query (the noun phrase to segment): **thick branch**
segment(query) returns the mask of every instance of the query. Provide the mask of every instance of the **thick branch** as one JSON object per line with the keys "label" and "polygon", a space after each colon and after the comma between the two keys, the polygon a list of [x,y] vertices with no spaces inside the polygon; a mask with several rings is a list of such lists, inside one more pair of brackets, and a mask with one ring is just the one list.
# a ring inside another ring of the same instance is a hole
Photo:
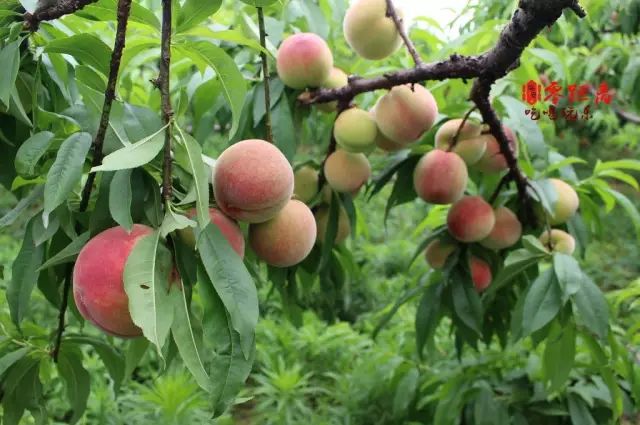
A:
{"label": "thick branch", "polygon": [[[113,51],[111,56],[110,69],[102,112],[97,132],[92,144],[93,152],[92,168],[100,165],[103,158],[103,147],[115,93],[123,50],[125,46],[127,25],[131,7],[132,0],[119,0],[117,14],[117,26]],[[59,312],[57,329],[54,347],[51,353],[52,358],[57,362],[65,326],[65,318],[72,281],[71,276],[73,268],[69,266],[66,271],[66,276],[63,288],[63,295]],[[90,172],[83,190],[79,209],[82,213],[87,210],[96,175],[95,172]]]}
{"label": "thick branch", "polygon": [[25,25],[28,30],[32,31],[37,31],[39,24],[43,21],[55,20],[65,15],[72,14],[90,4],[97,2],[99,0],[58,0],[53,6],[35,10],[33,14],[27,12],[24,16]]}
{"label": "thick branch", "polygon": [[408,36],[403,24],[403,20],[397,13],[395,8],[393,4],[393,0],[386,0],[387,8],[387,16],[393,20],[396,27],[405,45],[413,60],[415,65],[417,66],[423,63],[422,60],[413,43]]}
{"label": "thick branch", "polygon": [[269,143],[273,143],[273,139],[271,113],[270,78],[268,60],[266,49],[266,35],[263,8],[258,6],[257,8],[259,23],[260,41],[263,51],[261,52],[262,70],[264,85],[265,113],[266,139]]}
{"label": "thick branch", "polygon": [[163,189],[162,194],[166,205],[172,199],[172,159],[171,155],[172,145],[172,127],[171,122],[173,118],[173,110],[171,105],[170,90],[171,37],[172,27],[172,0],[162,0],[162,22],[161,45],[161,57],[157,82],[161,95],[162,112],[164,123],[166,124],[163,167]]}

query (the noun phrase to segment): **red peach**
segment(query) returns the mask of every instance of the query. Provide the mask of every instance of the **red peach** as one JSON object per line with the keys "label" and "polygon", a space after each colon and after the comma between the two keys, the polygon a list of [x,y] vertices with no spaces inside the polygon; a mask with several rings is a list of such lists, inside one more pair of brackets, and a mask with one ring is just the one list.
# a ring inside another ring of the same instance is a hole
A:
{"label": "red peach", "polygon": [[463,195],[468,182],[468,173],[466,165],[462,158],[455,153],[438,150],[433,150],[423,156],[416,166],[414,173],[414,186],[417,193],[420,197],[427,202],[437,204],[450,204],[460,199]]}
{"label": "red peach", "polygon": [[291,36],[284,40],[277,53],[277,70],[280,78],[284,84],[295,89],[303,89],[307,87],[319,87],[327,80],[333,67],[333,56],[327,44],[322,38],[315,34],[311,33],[300,33]]}
{"label": "red peach", "polygon": [[466,196],[454,204],[449,211],[447,218],[447,222],[449,231],[457,240],[464,242],[477,242],[489,236],[495,224],[495,215],[492,207],[482,198],[478,196]]}
{"label": "red peach", "polygon": [[[245,248],[245,242],[244,237],[240,228],[236,222],[222,213],[222,212],[215,208],[209,208],[209,215],[212,223],[218,227],[235,252],[242,258],[244,258]],[[195,247],[195,236],[193,228],[186,228],[178,231],[179,234],[185,244],[190,247]],[[190,218],[195,218],[197,214],[196,209],[192,209],[187,212],[187,216]]]}

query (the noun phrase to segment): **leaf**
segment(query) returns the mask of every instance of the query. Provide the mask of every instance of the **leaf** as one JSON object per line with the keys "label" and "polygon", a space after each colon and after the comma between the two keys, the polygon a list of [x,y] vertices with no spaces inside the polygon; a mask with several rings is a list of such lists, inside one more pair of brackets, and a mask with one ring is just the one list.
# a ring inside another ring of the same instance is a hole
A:
{"label": "leaf", "polygon": [[277,2],[279,0],[240,0],[243,2],[249,5],[256,7],[264,7],[268,6]]}
{"label": "leaf", "polygon": [[637,180],[631,175],[618,170],[606,170],[598,173],[598,177],[607,177],[619,180],[620,181],[626,183],[635,189],[640,191],[640,187]]}
{"label": "leaf", "polygon": [[56,159],[48,172],[44,189],[44,212],[43,216],[46,222],[50,213],[54,211],[58,206],[65,202],[69,195],[75,187],[80,182],[84,163],[92,143],[92,138],[90,134],[86,133],[75,133],[65,140],[60,147],[57,154]]}
{"label": "leaf", "polygon": [[562,305],[562,293],[552,270],[550,269],[540,274],[537,279],[533,282],[527,294],[523,309],[523,331],[525,336],[540,329],[552,320],[558,313]]}
{"label": "leaf", "polygon": [[211,382],[204,365],[200,347],[202,345],[202,341],[196,337],[192,328],[192,323],[185,293],[183,289],[179,297],[175,297],[175,319],[171,327],[171,332],[182,359],[184,363],[190,371],[200,387],[209,392],[211,391]]}
{"label": "leaf", "polygon": [[176,214],[170,207],[166,212],[160,230],[161,237],[165,237],[176,230],[186,229],[185,228],[193,227],[197,224],[185,216],[180,214]]}
{"label": "leaf", "polygon": [[609,310],[607,302],[601,290],[588,276],[584,275],[580,289],[574,294],[572,298],[574,310],[579,322],[585,326],[599,337],[603,339],[606,337],[609,329]]}
{"label": "leaf", "polygon": [[284,94],[272,110],[272,119],[274,143],[282,152],[288,160],[292,163],[296,152],[297,144],[297,138],[295,134],[295,128],[290,107],[287,97]]}
{"label": "leaf", "polygon": [[594,174],[597,174],[602,171],[607,170],[625,169],[629,170],[640,171],[640,160],[626,159],[611,161],[603,162],[599,162],[596,166],[594,170]]}
{"label": "leaf", "polygon": [[114,392],[118,393],[121,384],[125,376],[125,359],[121,352],[109,343],[97,338],[89,336],[81,336],[69,336],[64,339],[64,343],[82,345],[84,344],[91,345],[99,356],[107,369],[114,384]]}
{"label": "leaf", "polygon": [[[97,2],[86,6],[75,14],[82,16],[90,15],[101,21],[115,20],[117,16],[117,0],[101,0]],[[128,21],[144,24],[156,29],[160,30],[160,23],[154,13],[140,4],[133,1]]]}
{"label": "leaf", "polygon": [[486,296],[491,299],[496,294],[498,290],[514,280],[519,275],[539,262],[547,254],[534,253],[526,249],[518,249],[510,253],[505,260],[505,267],[500,270],[492,283],[486,291]]}
{"label": "leaf", "polygon": [[123,274],[125,290],[129,299],[129,309],[134,323],[141,328],[145,337],[156,346],[160,357],[163,358],[162,350],[174,319],[174,300],[180,291],[171,289],[172,260],[171,253],[160,241],[160,231],[154,231],[153,233],[138,240],[127,260]]}
{"label": "leaf", "polygon": [[95,35],[83,33],[64,38],[54,39],[45,47],[44,51],[48,53],[59,53],[71,55],[80,63],[91,66],[106,76],[109,74],[109,69],[111,53],[111,49]]}
{"label": "leaf", "polygon": [[482,334],[482,305],[478,294],[471,282],[463,277],[462,273],[454,273],[451,283],[452,287],[453,303],[455,312],[462,322],[472,330],[479,334]]}
{"label": "leaf", "polygon": [[206,20],[218,10],[222,4],[222,0],[186,0],[180,11],[176,31],[179,33],[189,29]]}
{"label": "leaf", "polygon": [[416,342],[416,346],[420,359],[423,355],[423,349],[425,345],[434,334],[441,317],[440,313],[441,297],[443,285],[435,283],[429,286],[425,291],[418,307],[415,320]]}
{"label": "leaf", "polygon": [[376,338],[378,334],[388,323],[403,305],[410,301],[422,292],[425,286],[427,279],[423,279],[418,286],[409,289],[399,298],[396,301],[389,311],[381,318],[372,333],[372,338]]}
{"label": "leaf", "polygon": [[563,291],[563,301],[567,301],[570,296],[578,292],[581,286],[583,278],[583,273],[578,263],[574,257],[561,253],[554,253],[553,258],[553,268],[559,284]]}
{"label": "leaf", "polygon": [[19,217],[24,217],[23,214],[30,207],[38,200],[43,196],[44,192],[44,185],[37,185],[29,194],[29,195],[19,201],[19,203],[10,211],[4,216],[0,220],[0,230],[4,227],[12,225]]}
{"label": "leaf", "polygon": [[0,52],[0,62],[3,66],[3,70],[0,74],[0,101],[8,108],[10,105],[10,99],[13,88],[14,89],[20,65],[20,44],[22,43],[22,39],[18,39],[11,43],[5,45]]}
{"label": "leaf", "polygon": [[411,368],[401,379],[396,388],[393,403],[393,416],[396,418],[400,418],[404,416],[408,409],[410,404],[415,397],[419,381],[420,375],[418,368]]}
{"label": "leaf", "polygon": [[640,213],[637,209],[632,201],[630,201],[628,197],[617,191],[608,188],[607,192],[615,198],[617,203],[620,204],[631,220],[635,228],[638,240],[640,238]]}
{"label": "leaf", "polygon": [[90,390],[90,378],[89,374],[82,364],[82,358],[80,353],[75,351],[62,349],[60,353],[57,364],[60,377],[65,381],[68,397],[72,407],[73,415],[69,420],[69,424],[75,424],[81,419],[86,409]]}
{"label": "leaf", "polygon": [[6,354],[0,358],[0,377],[15,363],[27,355],[31,349],[28,347],[24,347],[19,349],[12,352]]}
{"label": "leaf", "polygon": [[550,383],[549,392],[559,391],[567,380],[574,365],[576,349],[576,329],[572,322],[563,326],[556,324],[552,329],[548,337],[542,359],[545,380]]}
{"label": "leaf", "polygon": [[122,170],[116,171],[111,181],[109,191],[109,206],[110,214],[117,223],[128,231],[132,230],[133,224],[133,220],[131,214],[132,193],[131,182],[131,169]]}
{"label": "leaf", "polygon": [[212,68],[216,73],[221,83],[224,95],[229,103],[232,114],[232,126],[228,137],[232,139],[238,128],[242,112],[247,91],[246,81],[233,60],[224,50],[209,42],[203,41],[195,41],[176,46],[176,50],[191,58],[203,73],[207,66]]}
{"label": "leaf", "polygon": [[25,141],[21,145],[17,152],[15,160],[15,167],[18,174],[26,178],[32,178],[37,176],[36,167],[38,162],[47,151],[54,137],[53,133],[46,131],[35,134]]}
{"label": "leaf", "polygon": [[223,304],[228,311],[233,329],[239,333],[241,348],[247,360],[255,343],[255,328],[257,324],[259,312],[257,290],[251,277],[243,262],[230,246],[217,226],[210,223],[198,234],[197,245],[205,270]]}
{"label": "leaf", "polygon": [[12,320],[18,328],[22,320],[26,315],[29,307],[31,294],[38,280],[39,275],[38,268],[42,263],[44,255],[44,245],[36,246],[34,240],[33,229],[36,218],[32,218],[27,225],[22,246],[12,266],[12,277],[6,290],[7,299]]}
{"label": "leaf", "polygon": [[125,378],[130,377],[133,372],[139,364],[142,359],[146,353],[149,346],[149,341],[144,338],[137,338],[132,340],[129,344],[128,349],[125,354]]}
{"label": "leaf", "polygon": [[199,291],[203,307],[204,329],[204,341],[208,350],[213,356],[209,368],[212,386],[211,399],[215,417],[221,415],[234,400],[237,394],[242,388],[251,370],[255,355],[255,338],[246,352],[241,346],[241,337],[234,329],[230,315],[225,309],[222,299],[216,293],[215,284],[208,278],[208,272],[199,264],[198,271]]}
{"label": "leaf", "polygon": [[597,425],[597,424],[591,414],[587,405],[583,399],[579,396],[570,392],[567,396],[568,406],[572,424],[575,425]]}
{"label": "leaf", "polygon": [[339,198],[335,191],[331,190],[331,201],[329,204],[329,209],[324,240],[321,246],[321,256],[319,264],[319,269],[324,269],[329,263],[338,231],[338,225],[340,210],[341,209]]}
{"label": "leaf", "polygon": [[166,125],[149,136],[133,144],[124,147],[106,156],[102,161],[102,165],[92,168],[91,172],[106,171],[115,171],[140,167],[152,161],[158,154],[164,145],[164,136],[163,132],[166,127]]}
{"label": "leaf", "polygon": [[210,221],[209,206],[209,179],[210,167],[205,164],[202,159],[202,149],[196,140],[190,135],[179,130],[179,134],[182,142],[178,147],[184,149],[176,149],[176,157],[182,154],[189,165],[189,169],[194,179],[194,187],[196,198],[196,205],[198,225],[203,230]]}

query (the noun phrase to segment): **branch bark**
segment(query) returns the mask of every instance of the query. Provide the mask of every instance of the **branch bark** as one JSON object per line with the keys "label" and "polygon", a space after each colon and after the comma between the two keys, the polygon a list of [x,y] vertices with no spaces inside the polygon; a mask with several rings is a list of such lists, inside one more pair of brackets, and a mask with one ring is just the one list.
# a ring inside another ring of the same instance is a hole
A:
{"label": "branch bark", "polygon": [[408,36],[403,24],[403,20],[398,14],[393,4],[393,0],[386,0],[387,8],[387,16],[393,20],[396,27],[403,42],[411,56],[416,66],[422,64],[423,62],[413,43]]}
{"label": "branch bark", "polygon": [[[104,141],[109,123],[110,114],[115,95],[122,55],[125,46],[127,25],[131,8],[132,0],[119,0],[117,12],[117,26],[113,51],[111,56],[110,69],[102,112],[97,132],[92,144],[93,155],[92,168],[98,166],[102,163]],[[72,276],[73,267],[69,266],[66,271],[66,275],[63,290],[63,295],[58,318],[58,324],[54,346],[51,352],[52,359],[57,363],[65,326],[65,318],[72,281]],[[96,172],[90,172],[83,188],[79,209],[81,213],[87,210],[96,176]]]}
{"label": "branch bark", "polygon": [[273,136],[271,114],[270,78],[268,60],[266,49],[266,35],[263,7],[257,7],[257,10],[259,22],[260,42],[263,49],[260,55],[262,63],[262,71],[264,83],[265,114],[266,139],[269,143],[273,143]]}
{"label": "branch bark", "polygon": [[99,0],[58,0],[56,4],[51,7],[47,7],[40,10],[37,9],[33,14],[29,13],[25,13],[24,18],[25,25],[28,30],[32,32],[37,31],[41,22],[58,19],[65,15],[72,14],[90,4],[97,2]]}
{"label": "branch bark", "polygon": [[166,205],[172,198],[172,156],[171,158],[173,130],[171,123],[173,119],[173,111],[171,103],[170,94],[171,33],[172,31],[172,0],[162,0],[162,19],[161,42],[161,57],[157,82],[161,95],[161,99],[163,120],[166,125],[165,136],[163,168],[163,186],[162,195]]}

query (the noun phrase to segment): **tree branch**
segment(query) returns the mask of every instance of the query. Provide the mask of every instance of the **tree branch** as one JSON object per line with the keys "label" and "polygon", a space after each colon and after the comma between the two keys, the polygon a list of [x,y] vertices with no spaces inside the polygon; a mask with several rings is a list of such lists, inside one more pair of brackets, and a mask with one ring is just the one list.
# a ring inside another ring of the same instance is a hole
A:
{"label": "tree branch", "polygon": [[[110,69],[102,112],[97,132],[92,144],[93,152],[92,168],[100,165],[103,158],[103,147],[113,102],[114,101],[122,54],[125,47],[127,26],[132,0],[119,0],[117,12],[117,26],[113,51],[111,56]],[[65,318],[72,280],[73,267],[69,266],[66,271],[62,300],[59,312],[58,324],[54,346],[51,355],[54,361],[57,362],[65,326]],[[87,210],[96,176],[96,172],[90,172],[83,188],[79,209],[81,213]]]}
{"label": "tree branch", "polygon": [[263,8],[257,6],[257,10],[259,22],[260,42],[263,49],[260,55],[262,63],[262,71],[264,83],[265,113],[266,139],[269,143],[273,143],[273,138],[271,114],[271,107],[270,84],[269,85],[270,78],[268,60],[266,49],[266,35]]}
{"label": "tree branch", "polygon": [[403,19],[398,15],[396,10],[393,4],[393,0],[386,0],[387,8],[386,16],[392,19],[402,39],[416,66],[422,64],[423,62],[413,43],[408,36],[403,24]]}
{"label": "tree branch", "polygon": [[162,19],[161,42],[161,57],[157,82],[161,94],[162,114],[165,125],[166,123],[163,168],[163,186],[162,195],[166,205],[172,198],[172,159],[171,155],[172,147],[172,130],[173,111],[170,96],[170,73],[171,51],[172,13],[172,0],[162,0]]}
{"label": "tree branch", "polygon": [[72,14],[90,4],[97,2],[99,0],[58,0],[56,4],[50,7],[35,10],[33,14],[29,13],[24,13],[24,18],[25,26],[29,31],[33,32],[37,31],[41,22],[44,21],[54,20],[60,18],[65,15]]}

